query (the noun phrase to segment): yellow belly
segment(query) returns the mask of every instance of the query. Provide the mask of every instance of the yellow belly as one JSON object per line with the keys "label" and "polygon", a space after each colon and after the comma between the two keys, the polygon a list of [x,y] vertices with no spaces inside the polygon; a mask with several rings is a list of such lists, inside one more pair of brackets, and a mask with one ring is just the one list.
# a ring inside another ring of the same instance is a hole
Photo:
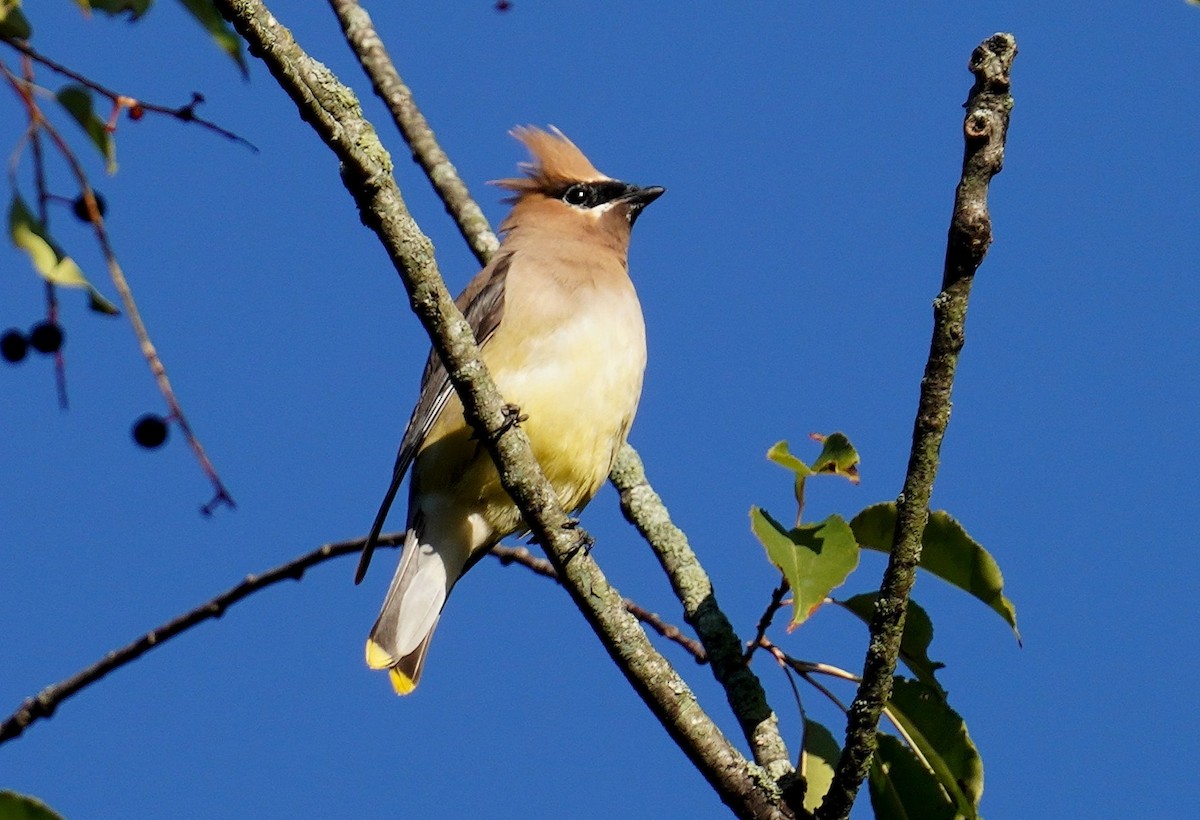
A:
{"label": "yellow belly", "polygon": [[[605,480],[619,446],[624,442],[637,407],[645,363],[645,343],[640,311],[618,311],[616,324],[604,310],[574,317],[571,323],[552,332],[520,338],[518,345],[504,335],[521,331],[512,325],[500,329],[484,351],[484,359],[506,401],[517,405],[526,419],[521,423],[541,467],[567,510],[578,510],[591,499]],[[439,529],[475,516],[471,550],[490,545],[524,527],[484,447],[472,435],[463,418],[461,403],[453,396],[428,436],[413,468],[414,500],[426,514],[440,518]]]}

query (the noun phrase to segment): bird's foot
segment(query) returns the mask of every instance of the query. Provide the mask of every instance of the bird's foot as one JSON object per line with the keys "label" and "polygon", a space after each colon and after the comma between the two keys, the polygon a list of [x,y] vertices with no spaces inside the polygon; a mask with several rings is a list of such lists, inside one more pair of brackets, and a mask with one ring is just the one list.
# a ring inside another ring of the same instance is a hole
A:
{"label": "bird's foot", "polygon": [[[564,563],[568,563],[577,555],[582,551],[585,555],[589,555],[595,543],[594,538],[589,534],[580,530],[580,534],[575,544],[569,548],[564,556]],[[563,524],[563,528],[569,530],[579,530],[579,519],[569,519]]]}

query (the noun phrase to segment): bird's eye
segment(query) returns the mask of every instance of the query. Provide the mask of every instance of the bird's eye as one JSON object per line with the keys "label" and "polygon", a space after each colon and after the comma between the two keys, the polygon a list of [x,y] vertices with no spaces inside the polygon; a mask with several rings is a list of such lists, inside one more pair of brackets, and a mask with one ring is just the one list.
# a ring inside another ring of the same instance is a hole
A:
{"label": "bird's eye", "polygon": [[569,204],[579,206],[585,205],[589,199],[589,192],[585,185],[573,185],[564,192],[562,199]]}

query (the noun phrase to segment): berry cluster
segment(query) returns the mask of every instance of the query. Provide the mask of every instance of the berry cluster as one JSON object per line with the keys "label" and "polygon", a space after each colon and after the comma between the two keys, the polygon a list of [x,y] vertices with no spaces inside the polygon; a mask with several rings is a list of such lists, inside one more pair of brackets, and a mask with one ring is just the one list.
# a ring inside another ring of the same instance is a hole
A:
{"label": "berry cluster", "polygon": [[[25,358],[30,347],[39,353],[51,355],[56,353],[61,349],[66,337],[60,325],[50,321],[44,321],[37,324],[26,334],[16,328],[10,328],[0,335],[0,356],[10,363],[19,363]],[[137,444],[148,449],[158,448],[166,441],[168,434],[167,418],[154,414],[145,414],[136,421],[132,429],[132,436]]]}
{"label": "berry cluster", "polygon": [[18,363],[24,359],[29,347],[43,354],[54,354],[60,350],[65,340],[63,330],[56,322],[44,321],[35,325],[27,335],[14,327],[6,331],[0,337],[0,354],[9,363]]}

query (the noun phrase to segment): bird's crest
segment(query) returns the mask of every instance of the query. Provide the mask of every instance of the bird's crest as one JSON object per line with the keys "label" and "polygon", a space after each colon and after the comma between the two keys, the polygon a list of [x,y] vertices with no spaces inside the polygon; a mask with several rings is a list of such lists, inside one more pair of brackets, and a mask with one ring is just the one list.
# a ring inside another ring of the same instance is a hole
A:
{"label": "bird's crest", "polygon": [[530,152],[532,161],[519,163],[519,169],[527,176],[497,180],[491,183],[515,193],[517,198],[527,193],[555,191],[574,182],[607,180],[611,179],[595,168],[579,148],[554,126],[548,131],[532,126],[517,126],[510,133],[527,147]]}

